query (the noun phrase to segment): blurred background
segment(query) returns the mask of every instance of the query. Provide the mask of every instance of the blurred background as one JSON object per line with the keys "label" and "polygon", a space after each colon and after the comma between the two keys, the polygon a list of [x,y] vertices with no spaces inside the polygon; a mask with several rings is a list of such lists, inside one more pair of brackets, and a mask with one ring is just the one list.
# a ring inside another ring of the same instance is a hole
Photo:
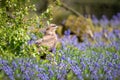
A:
{"label": "blurred background", "polygon": [[[118,0],[59,0],[61,1],[59,6],[53,6],[52,9],[53,18],[52,23],[59,25],[59,27],[57,31],[58,35],[61,36],[64,34],[65,30],[69,29],[71,30],[71,34],[73,34],[77,35],[77,36],[80,41],[84,40],[82,38],[83,34],[88,33],[91,37],[92,35],[92,33],[100,31],[104,29],[109,29],[110,32],[113,28],[118,29],[120,25],[120,1]],[[49,6],[53,2],[58,0],[34,0],[33,3],[35,3],[37,9],[36,13],[39,15],[45,11]]]}
{"label": "blurred background", "polygon": [[[106,15],[110,20],[112,17],[112,16],[119,12],[120,12],[120,1],[118,0],[61,0],[61,2],[66,4],[69,7],[75,10],[81,14],[84,15],[94,15],[98,18],[100,19],[102,15]],[[35,0],[33,1],[36,5],[38,15],[39,14],[47,9],[47,8],[49,4],[49,0]],[[55,12],[54,16],[63,15],[60,17],[64,16],[62,17],[66,17],[69,16],[65,14],[71,14],[69,11],[65,10],[63,9],[65,8],[58,7],[54,7]]]}
{"label": "blurred background", "polygon": [[[44,15],[49,17],[48,18],[42,20],[46,23],[48,20],[48,19],[52,18],[51,21],[53,23],[57,24],[59,27],[57,31],[58,35],[61,37],[64,33],[66,30],[70,29],[71,33],[77,35],[78,38],[81,42],[82,40],[82,36],[87,33],[89,35],[92,37],[92,35],[94,32],[98,32],[104,29],[109,29],[109,31],[112,31],[113,28],[118,29],[119,29],[120,25],[120,0],[32,0],[31,4],[32,3],[35,4],[36,10],[36,12],[30,12],[30,17],[33,17],[33,14],[36,13],[38,14],[36,15],[41,15],[43,13],[47,11],[48,14]],[[1,6],[4,6],[6,0],[1,0]],[[22,0],[23,4],[26,1]],[[10,13],[10,10],[7,11]],[[50,9],[50,13],[49,10],[46,9]]]}

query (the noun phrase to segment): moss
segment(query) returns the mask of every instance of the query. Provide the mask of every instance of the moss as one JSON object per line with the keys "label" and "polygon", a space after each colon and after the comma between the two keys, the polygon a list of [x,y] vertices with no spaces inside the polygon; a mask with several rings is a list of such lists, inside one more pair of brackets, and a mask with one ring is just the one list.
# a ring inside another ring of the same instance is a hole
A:
{"label": "moss", "polygon": [[83,35],[85,34],[89,34],[90,35],[89,31],[92,31],[93,33],[94,29],[92,22],[90,18],[86,18],[82,17],[81,16],[77,17],[73,15],[70,15],[67,19],[65,23],[65,29],[69,29],[68,28],[72,31],[70,32],[73,33],[78,36],[79,41],[83,41]]}

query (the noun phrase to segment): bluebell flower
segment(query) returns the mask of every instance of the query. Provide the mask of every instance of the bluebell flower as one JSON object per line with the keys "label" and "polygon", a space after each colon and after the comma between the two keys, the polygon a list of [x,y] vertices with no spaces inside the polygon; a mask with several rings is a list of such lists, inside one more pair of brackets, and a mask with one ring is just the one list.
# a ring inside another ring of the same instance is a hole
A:
{"label": "bluebell flower", "polygon": [[119,18],[115,15],[114,15],[111,20],[111,23],[112,27],[118,27],[120,25],[119,20]]}
{"label": "bluebell flower", "polygon": [[31,80],[31,78],[29,78],[33,76],[29,75],[29,71],[27,70],[26,70],[23,75],[24,75],[24,79],[27,80]]}
{"label": "bluebell flower", "polygon": [[37,40],[37,38],[35,34],[31,34],[31,39],[33,40]]}
{"label": "bluebell flower", "polygon": [[13,71],[11,67],[7,65],[6,65],[2,67],[2,69],[5,73],[6,74],[7,74],[10,79],[11,80],[15,80]]}
{"label": "bluebell flower", "polygon": [[70,65],[77,63],[75,62],[77,61],[71,60],[72,59],[68,57],[67,60]]}
{"label": "bluebell flower", "polygon": [[68,30],[67,30],[64,32],[65,36],[69,36],[71,32],[69,28]]}
{"label": "bluebell flower", "polygon": [[20,68],[21,72],[24,72],[25,71],[25,67],[21,65]]}
{"label": "bluebell flower", "polygon": [[40,72],[45,72],[45,70],[46,69],[42,68],[39,67],[37,71]]}
{"label": "bluebell flower", "polygon": [[72,70],[77,76],[80,80],[83,79],[81,69],[77,66],[79,65],[71,65],[71,68]]}
{"label": "bluebell flower", "polygon": [[102,38],[103,33],[99,32],[95,32],[94,34],[94,38],[93,36],[94,40],[96,40],[98,42],[99,41],[100,42]]}
{"label": "bluebell flower", "polygon": [[120,30],[116,29],[112,31],[114,32],[113,33],[117,36],[119,37],[120,31]]}
{"label": "bluebell flower", "polygon": [[99,59],[103,59],[104,57],[102,53],[99,55]]}
{"label": "bluebell flower", "polygon": [[18,66],[16,62],[14,61],[12,61],[13,70],[15,70]]}
{"label": "bluebell flower", "polygon": [[99,77],[97,73],[98,72],[95,68],[91,73],[91,77],[95,80],[99,80]]}
{"label": "bluebell flower", "polygon": [[95,62],[94,65],[96,68],[99,68],[100,66],[98,62]]}
{"label": "bluebell flower", "polygon": [[94,71],[94,67],[89,65],[89,71],[92,72]]}
{"label": "bluebell flower", "polygon": [[63,54],[61,58],[61,60],[66,60],[66,58],[64,54]]}
{"label": "bluebell flower", "polygon": [[120,62],[117,66],[118,69],[120,69]]}
{"label": "bluebell flower", "polygon": [[29,40],[28,43],[30,45],[34,44],[36,42],[33,40]]}
{"label": "bluebell flower", "polygon": [[56,48],[54,48],[56,47],[52,48],[52,53],[55,53],[56,52]]}
{"label": "bluebell flower", "polygon": [[104,16],[103,14],[102,19],[100,19],[100,25],[104,28],[108,26],[109,22],[109,21],[105,15]]}
{"label": "bluebell flower", "polygon": [[37,75],[40,80],[49,80],[49,78],[47,74],[43,73],[40,73]]}
{"label": "bluebell flower", "polygon": [[117,15],[120,20],[120,12],[118,12]]}
{"label": "bluebell flower", "polygon": [[[64,68],[58,68],[57,72],[58,74],[57,75],[57,79],[60,80],[65,80],[65,78],[67,74],[67,72],[66,67],[62,67]],[[59,67],[59,66],[58,65],[58,67]]]}
{"label": "bluebell flower", "polygon": [[55,75],[53,69],[52,71],[52,67],[48,66],[49,77],[51,78]]}
{"label": "bluebell flower", "polygon": [[0,64],[5,65],[9,64],[8,63],[8,61],[1,59],[0,62]]}
{"label": "bluebell flower", "polygon": [[115,79],[118,75],[117,70],[113,70],[115,71],[111,71],[113,72],[111,73]]}
{"label": "bluebell flower", "polygon": [[103,69],[106,74],[108,71],[108,67],[107,66],[103,66]]}
{"label": "bluebell flower", "polygon": [[107,78],[107,80],[114,80],[112,76],[113,75],[109,75]]}
{"label": "bluebell flower", "polygon": [[108,39],[112,41],[116,39],[116,38],[113,32],[109,32],[108,35]]}
{"label": "bluebell flower", "polygon": [[95,26],[97,26],[99,24],[99,20],[97,19],[95,15],[92,15],[92,21]]}
{"label": "bluebell flower", "polygon": [[84,43],[79,43],[77,46],[79,50],[84,51],[86,50],[86,44]]}
{"label": "bluebell flower", "polygon": [[82,70],[85,70],[86,66],[87,65],[83,62],[81,62]]}
{"label": "bluebell flower", "polygon": [[31,67],[31,64],[28,62],[26,62],[25,65],[26,69],[28,67]]}
{"label": "bluebell flower", "polygon": [[113,64],[110,62],[108,62],[108,66],[111,67],[113,67]]}

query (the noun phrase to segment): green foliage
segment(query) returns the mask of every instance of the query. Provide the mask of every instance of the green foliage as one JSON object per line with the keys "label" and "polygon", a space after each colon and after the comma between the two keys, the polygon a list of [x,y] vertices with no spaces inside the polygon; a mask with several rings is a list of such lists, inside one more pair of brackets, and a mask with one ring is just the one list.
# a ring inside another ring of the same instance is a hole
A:
{"label": "green foliage", "polygon": [[49,6],[47,10],[43,13],[42,13],[40,17],[41,21],[41,24],[45,25],[47,21],[47,25],[48,23],[49,25],[52,20],[52,14],[51,10],[53,6]]}
{"label": "green foliage", "polygon": [[[20,1],[16,0],[5,0],[4,2],[4,6],[3,4],[1,8],[0,6],[0,55],[4,57],[9,57],[9,56],[13,57],[20,56],[29,56],[34,55],[34,57],[37,53],[37,50],[36,45],[28,45],[28,41],[32,38],[30,38],[30,34],[31,34],[29,29],[30,29],[31,26],[37,26],[39,28],[41,27],[43,23],[39,23],[43,21],[41,20],[40,22],[39,19],[47,18],[51,17],[50,12],[49,10],[48,10],[39,17],[37,16],[33,18],[34,17],[30,18],[26,17],[29,16],[29,15],[31,11],[36,11],[35,6],[30,3],[30,0],[24,0]],[[49,23],[49,18],[48,21]]]}
{"label": "green foliage", "polygon": [[[0,39],[1,37],[0,42],[1,42],[0,45],[0,51],[2,55],[3,56],[7,54],[14,53],[12,54],[18,55],[22,54],[26,53],[24,54],[29,54],[30,47],[31,46],[27,45],[27,42],[30,38],[27,33],[27,30],[30,25],[28,21],[29,20],[24,20],[25,16],[28,14],[28,10],[31,9],[32,6],[27,7],[27,6],[22,7],[20,4],[22,3],[20,2],[19,4],[19,2],[15,0],[11,0],[9,1],[7,0],[6,2],[6,6],[5,4],[1,9],[0,7],[0,20],[1,18],[0,23]],[[7,9],[11,10],[10,12],[9,10],[9,13]],[[8,17],[10,16],[15,16],[13,17]],[[13,9],[15,10],[12,10]]]}
{"label": "green foliage", "polygon": [[[46,20],[47,24],[51,24],[50,23],[53,19],[53,15],[54,9],[53,11],[54,7],[55,7],[60,5],[60,3],[61,5],[60,0],[48,0],[49,4],[47,10],[46,11],[42,13],[40,18],[42,21],[43,22],[45,22]],[[42,23],[42,24],[43,24],[44,23]]]}

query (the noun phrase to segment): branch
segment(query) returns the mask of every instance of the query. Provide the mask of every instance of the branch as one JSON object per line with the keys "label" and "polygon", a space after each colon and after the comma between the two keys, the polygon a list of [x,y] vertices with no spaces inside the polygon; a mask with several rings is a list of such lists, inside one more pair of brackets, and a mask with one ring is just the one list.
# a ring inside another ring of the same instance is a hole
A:
{"label": "branch", "polygon": [[67,5],[66,4],[61,2],[61,5],[60,6],[74,14],[74,15],[79,16],[83,18],[86,18],[78,12],[72,8],[71,8]]}

